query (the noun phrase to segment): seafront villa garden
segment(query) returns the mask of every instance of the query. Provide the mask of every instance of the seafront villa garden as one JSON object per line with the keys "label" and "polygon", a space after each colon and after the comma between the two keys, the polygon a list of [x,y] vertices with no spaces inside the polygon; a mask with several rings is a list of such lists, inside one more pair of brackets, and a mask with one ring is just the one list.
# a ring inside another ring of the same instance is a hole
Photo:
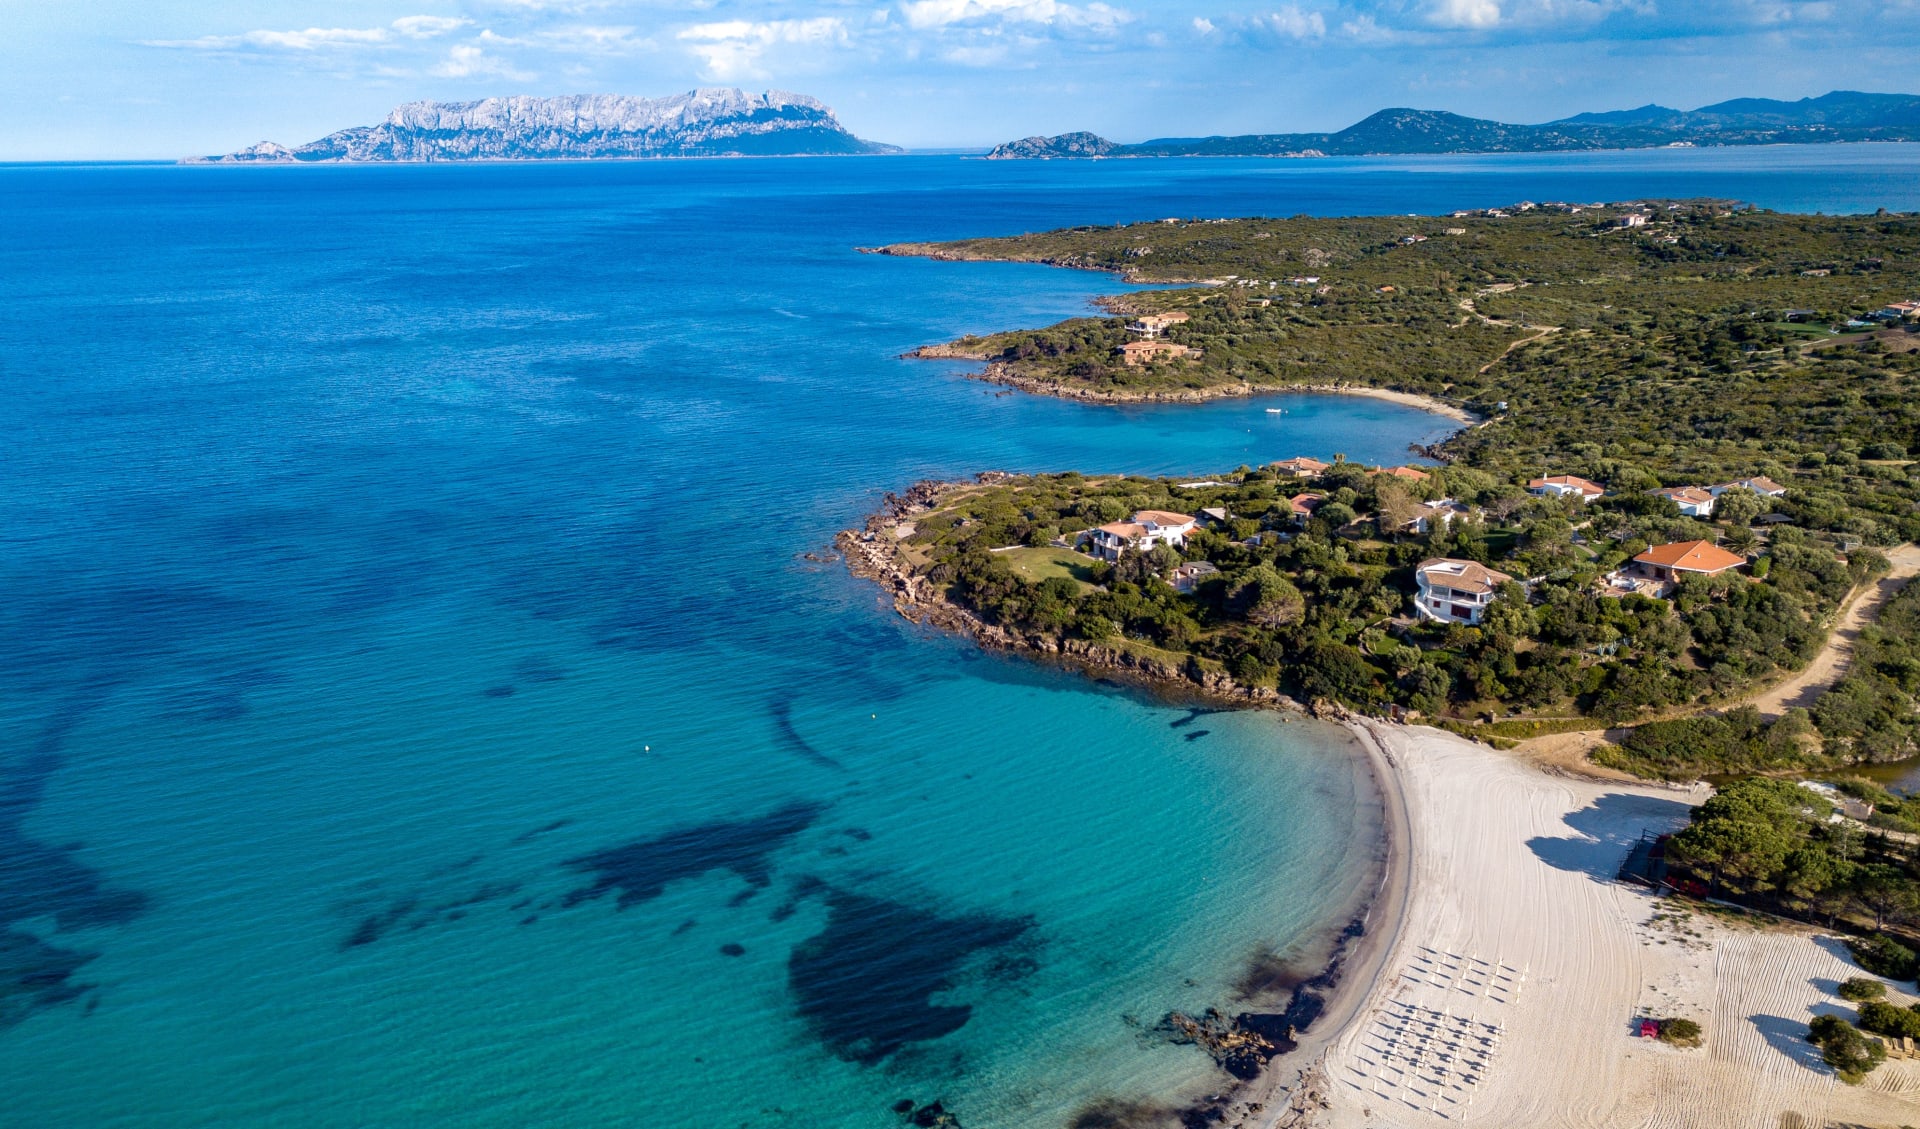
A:
{"label": "seafront villa garden", "polygon": [[[1597,497],[1542,492],[1462,466],[1423,467],[1414,478],[1338,460],[1309,478],[1273,467],[1245,468],[1202,485],[1136,477],[1065,474],[1002,478],[945,492],[931,508],[874,535],[893,539],[937,591],[1029,645],[1052,651],[1071,641],[1161,653],[1165,666],[1242,690],[1329,699],[1375,713],[1396,707],[1433,719],[1540,714],[1627,724],[1680,708],[1735,700],[1744,689],[1808,660],[1824,640],[1823,622],[1855,586],[1885,569],[1884,557],[1862,546],[1843,553],[1835,541],[1789,522],[1755,523],[1791,501],[1735,487],[1723,492],[1720,518],[1686,518],[1668,498],[1641,492]],[[1780,731],[1820,733],[1836,756],[1898,754],[1902,748],[1855,748],[1890,735],[1862,732],[1841,715],[1815,714]],[[1621,575],[1647,575],[1648,591],[1622,587]]]}

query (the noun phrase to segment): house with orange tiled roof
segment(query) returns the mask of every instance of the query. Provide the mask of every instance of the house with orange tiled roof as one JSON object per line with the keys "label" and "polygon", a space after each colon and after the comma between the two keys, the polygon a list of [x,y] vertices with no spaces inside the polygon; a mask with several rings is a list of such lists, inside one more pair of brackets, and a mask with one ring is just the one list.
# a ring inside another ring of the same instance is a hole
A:
{"label": "house with orange tiled roof", "polygon": [[1605,488],[1591,481],[1574,475],[1553,475],[1531,480],[1528,484],[1528,491],[1538,496],[1575,496],[1584,502],[1590,502],[1605,495]]}
{"label": "house with orange tiled roof", "polygon": [[1708,492],[1716,497],[1733,488],[1744,488],[1768,497],[1783,497],[1787,492],[1787,488],[1768,477],[1761,475],[1736,480],[1708,487]]}
{"label": "house with orange tiled roof", "polygon": [[1662,579],[1676,580],[1683,574],[1715,575],[1744,565],[1747,561],[1744,557],[1720,548],[1706,539],[1655,546],[1633,558],[1634,563],[1640,565]]}
{"label": "house with orange tiled roof", "polygon": [[1412,466],[1402,465],[1386,468],[1380,468],[1368,473],[1372,475],[1385,475],[1412,482],[1419,482],[1428,480],[1432,475]]}
{"label": "house with orange tiled roof", "polygon": [[1444,623],[1479,624],[1502,584],[1512,581],[1513,577],[1473,561],[1434,557],[1419,564],[1415,571],[1417,590],[1415,601],[1417,612],[1422,618]]}
{"label": "house with orange tiled roof", "polygon": [[1654,495],[1666,498],[1674,502],[1684,516],[1697,517],[1710,517],[1713,511],[1717,495],[1706,489],[1694,486],[1658,489],[1650,492]]}
{"label": "house with orange tiled roof", "polygon": [[1141,340],[1126,343],[1113,350],[1128,367],[1138,367],[1162,360],[1195,358],[1200,355],[1199,351],[1184,345],[1162,340]]}
{"label": "house with orange tiled roof", "polygon": [[1143,510],[1134,513],[1129,521],[1106,524],[1089,531],[1082,536],[1091,543],[1093,555],[1108,560],[1117,560],[1124,551],[1130,548],[1144,552],[1162,543],[1177,548],[1184,546],[1186,536],[1194,531],[1198,522],[1193,516],[1167,511]]}
{"label": "house with orange tiled roof", "polygon": [[1747,563],[1744,557],[1720,548],[1707,540],[1695,540],[1654,546],[1634,557],[1628,566],[1608,575],[1604,594],[1618,596],[1633,593],[1657,597],[1668,596],[1680,580],[1689,575],[1716,575],[1730,571]]}
{"label": "house with orange tiled roof", "polygon": [[1327,500],[1325,495],[1310,493],[1295,494],[1290,501],[1293,525],[1304,526],[1317,510]]}
{"label": "house with orange tiled roof", "polygon": [[1296,457],[1269,464],[1271,468],[1285,475],[1310,479],[1315,478],[1330,468],[1331,464],[1308,457]]}

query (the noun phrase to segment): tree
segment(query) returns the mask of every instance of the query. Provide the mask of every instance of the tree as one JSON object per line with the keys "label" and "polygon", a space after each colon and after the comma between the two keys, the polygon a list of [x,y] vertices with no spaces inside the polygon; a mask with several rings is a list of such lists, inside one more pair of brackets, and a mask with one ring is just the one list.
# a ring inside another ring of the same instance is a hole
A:
{"label": "tree", "polygon": [[1877,1041],[1868,1039],[1850,1023],[1836,1016],[1824,1015],[1815,1018],[1810,1026],[1808,1040],[1821,1048],[1823,1061],[1833,1068],[1844,1083],[1856,1085],[1886,1058],[1884,1047]]}
{"label": "tree", "polygon": [[1391,536],[1410,524],[1420,515],[1421,507],[1406,484],[1400,480],[1382,475],[1375,480],[1375,507],[1380,533],[1384,536]]}
{"label": "tree", "polygon": [[1669,853],[1679,861],[1708,870],[1715,882],[1727,877],[1746,883],[1751,888],[1764,888],[1784,869],[1788,856],[1805,841],[1813,818],[1824,819],[1832,807],[1813,794],[1789,782],[1755,776],[1730,783],[1694,812],[1690,825],[1674,837]]}
{"label": "tree", "polygon": [[1885,984],[1877,979],[1862,977],[1854,977],[1840,983],[1836,994],[1849,1001],[1862,1003],[1883,998],[1886,992]]}
{"label": "tree", "polygon": [[1271,565],[1260,564],[1243,573],[1228,594],[1228,607],[1257,625],[1271,629],[1276,629],[1301,620],[1305,610],[1304,597],[1292,582]]}
{"label": "tree", "polygon": [[1882,863],[1870,863],[1857,867],[1849,891],[1852,900],[1862,909],[1875,915],[1875,932],[1882,931],[1889,920],[1903,922],[1910,919],[1920,906],[1920,887],[1898,867]]}
{"label": "tree", "polygon": [[1712,511],[1716,517],[1742,527],[1770,508],[1770,499],[1754,491],[1741,487],[1735,487],[1720,493]]}

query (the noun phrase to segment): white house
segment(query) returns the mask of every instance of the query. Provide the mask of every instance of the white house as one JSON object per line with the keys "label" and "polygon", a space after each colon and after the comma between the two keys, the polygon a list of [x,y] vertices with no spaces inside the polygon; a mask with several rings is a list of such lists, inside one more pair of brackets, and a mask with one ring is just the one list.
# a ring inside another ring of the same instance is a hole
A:
{"label": "white house", "polygon": [[1605,488],[1581,477],[1569,475],[1555,475],[1531,480],[1528,485],[1529,492],[1539,496],[1578,496],[1582,502],[1590,502],[1605,495]]}
{"label": "white house", "polygon": [[1698,517],[1711,517],[1718,495],[1700,487],[1687,486],[1676,488],[1667,488],[1650,491],[1654,495],[1664,497],[1675,502],[1683,516]]}
{"label": "white house", "polygon": [[1125,327],[1128,332],[1138,334],[1148,339],[1156,339],[1171,326],[1189,321],[1191,316],[1182,310],[1164,313],[1143,315]]}
{"label": "white house", "polygon": [[1470,516],[1471,510],[1466,506],[1452,499],[1440,499],[1435,501],[1421,503],[1415,516],[1401,526],[1401,530],[1419,535],[1425,535],[1437,525],[1442,528],[1450,527],[1453,520]]}
{"label": "white house", "polygon": [[1755,476],[1709,487],[1708,492],[1716,498],[1728,490],[1735,488],[1744,488],[1768,497],[1783,497],[1787,492],[1787,488],[1766,476]]}
{"label": "white house", "polygon": [[1090,531],[1088,535],[1093,547],[1093,555],[1108,560],[1117,560],[1123,551],[1130,548],[1145,551],[1161,543],[1178,548],[1184,546],[1186,536],[1194,531],[1197,523],[1193,516],[1164,511],[1144,510],[1135,513],[1130,521],[1107,524]]}
{"label": "white house", "polygon": [[1514,580],[1511,576],[1472,561],[1434,557],[1416,567],[1416,607],[1423,618],[1445,623],[1479,624],[1492,601],[1499,585]]}

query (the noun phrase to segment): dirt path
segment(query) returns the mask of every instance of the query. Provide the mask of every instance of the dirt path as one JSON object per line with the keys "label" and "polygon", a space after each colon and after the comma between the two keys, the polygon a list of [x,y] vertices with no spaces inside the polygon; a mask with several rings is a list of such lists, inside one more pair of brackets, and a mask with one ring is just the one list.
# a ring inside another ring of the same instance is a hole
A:
{"label": "dirt path", "polygon": [[1908,544],[1889,551],[1887,555],[1892,567],[1890,572],[1871,587],[1856,592],[1848,605],[1844,607],[1826,644],[1805,669],[1768,689],[1750,701],[1765,717],[1776,718],[1792,709],[1809,706],[1844,674],[1851,660],[1855,643],[1863,626],[1872,620],[1881,607],[1920,573],[1920,546]]}
{"label": "dirt path", "polygon": [[[1509,343],[1500,355],[1480,368],[1478,372],[1483,375],[1518,348],[1538,341],[1562,328],[1558,326],[1538,326],[1532,335]],[[1515,328],[1515,323],[1510,320],[1491,317],[1478,311],[1473,298],[1465,298],[1458,303],[1458,307],[1470,316],[1488,325],[1504,328]],[[1501,283],[1478,291],[1476,296],[1494,293],[1505,293],[1529,284],[1522,284]]]}

